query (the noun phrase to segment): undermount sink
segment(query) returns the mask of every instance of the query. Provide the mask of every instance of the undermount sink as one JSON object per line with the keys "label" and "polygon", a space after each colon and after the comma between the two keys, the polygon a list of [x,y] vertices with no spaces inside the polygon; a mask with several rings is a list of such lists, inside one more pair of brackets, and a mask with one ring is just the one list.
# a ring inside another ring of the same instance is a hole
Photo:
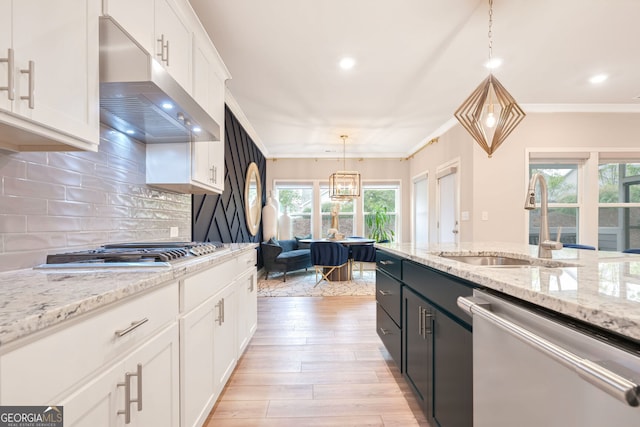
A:
{"label": "undermount sink", "polygon": [[501,255],[473,255],[441,254],[440,257],[457,261],[476,266],[493,267],[545,267],[554,268],[575,266],[572,264],[551,260],[532,258],[518,258]]}

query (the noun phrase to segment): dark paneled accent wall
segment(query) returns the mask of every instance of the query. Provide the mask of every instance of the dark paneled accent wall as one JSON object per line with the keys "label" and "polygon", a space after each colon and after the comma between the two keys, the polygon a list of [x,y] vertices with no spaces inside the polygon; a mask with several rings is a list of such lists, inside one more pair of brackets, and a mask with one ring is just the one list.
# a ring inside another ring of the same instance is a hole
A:
{"label": "dark paneled accent wall", "polygon": [[246,171],[251,162],[255,162],[258,166],[262,183],[262,201],[260,205],[264,205],[265,199],[266,160],[264,156],[246,132],[229,108],[225,106],[225,188],[222,195],[194,195],[192,206],[192,240],[197,241],[219,241],[225,243],[258,242],[262,240],[262,225],[254,237],[250,234],[246,225],[244,206],[244,192]]}

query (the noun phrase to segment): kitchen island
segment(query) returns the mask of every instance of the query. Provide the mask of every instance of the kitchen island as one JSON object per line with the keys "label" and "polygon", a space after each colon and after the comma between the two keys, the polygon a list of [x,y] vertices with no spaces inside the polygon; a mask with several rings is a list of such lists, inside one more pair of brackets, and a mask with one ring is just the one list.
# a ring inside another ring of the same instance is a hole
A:
{"label": "kitchen island", "polygon": [[626,338],[640,346],[640,255],[615,252],[583,250],[567,248],[553,252],[553,260],[558,262],[557,266],[550,268],[536,266],[512,268],[476,266],[445,258],[439,255],[454,254],[513,255],[529,258],[537,258],[537,246],[508,243],[491,242],[483,243],[435,244],[418,248],[411,244],[400,244],[394,243],[376,244],[377,248],[487,288],[492,289],[552,311],[574,318]]}
{"label": "kitchen island", "polygon": [[640,413],[640,257],[621,253],[568,249],[553,251],[553,259],[537,259],[537,246],[497,243],[471,243],[436,245],[418,248],[410,244],[377,244],[376,289],[378,335],[407,380],[428,419],[440,427],[536,425],[563,426],[635,425]]}

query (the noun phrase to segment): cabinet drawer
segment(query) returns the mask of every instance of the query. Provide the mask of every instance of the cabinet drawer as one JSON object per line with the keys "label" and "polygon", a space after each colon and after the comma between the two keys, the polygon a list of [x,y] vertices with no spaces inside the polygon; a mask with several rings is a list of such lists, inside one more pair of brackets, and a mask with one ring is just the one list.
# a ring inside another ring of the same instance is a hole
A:
{"label": "cabinet drawer", "polygon": [[401,305],[402,301],[401,290],[402,283],[380,270],[376,270],[376,300],[384,309],[395,322],[396,324],[401,325]]}
{"label": "cabinet drawer", "polygon": [[139,296],[133,297],[52,328],[49,332],[45,331],[36,340],[0,356],[0,405],[47,405],[58,403],[52,400],[65,391],[102,367],[113,363],[151,337],[154,332],[176,320],[178,312],[178,289],[176,282]]}
{"label": "cabinet drawer", "polygon": [[458,296],[471,296],[473,292],[472,286],[450,278],[427,267],[405,260],[403,264],[404,283],[432,302],[469,325],[471,325],[471,316],[466,313],[456,305]]}
{"label": "cabinet drawer", "polygon": [[402,259],[380,249],[376,249],[376,267],[386,272],[390,275],[400,280],[402,279]]}
{"label": "cabinet drawer", "polygon": [[181,284],[180,293],[181,302],[180,307],[180,312],[187,312],[199,305],[245,273],[248,269],[255,269],[257,255],[257,251],[253,249],[240,254],[208,269],[195,274],[183,280]]}
{"label": "cabinet drawer", "polygon": [[187,312],[194,308],[221,290],[227,285],[232,282],[238,274],[237,263],[237,258],[232,258],[222,263],[184,279],[181,284],[181,312]]}
{"label": "cabinet drawer", "polygon": [[380,305],[381,304],[376,304],[377,309],[376,316],[376,322],[377,332],[387,350],[390,354],[397,366],[400,367],[402,362],[401,355],[402,341],[401,330]]}
{"label": "cabinet drawer", "polygon": [[241,255],[237,258],[236,258],[238,266],[238,273],[241,274],[250,269],[255,269],[257,262],[257,252],[255,249],[246,252]]}

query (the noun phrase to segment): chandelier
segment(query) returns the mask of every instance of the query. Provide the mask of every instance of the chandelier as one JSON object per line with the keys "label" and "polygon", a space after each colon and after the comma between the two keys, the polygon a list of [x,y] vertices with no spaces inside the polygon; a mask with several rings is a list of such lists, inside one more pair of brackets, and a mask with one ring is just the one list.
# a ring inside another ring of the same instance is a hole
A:
{"label": "chandelier", "polygon": [[[487,153],[489,158],[522,120],[525,116],[524,112],[509,93],[491,73],[463,103],[455,113],[455,117]],[[492,34],[493,12],[493,0],[489,0],[489,28],[488,32],[489,46],[489,63],[492,63]]]}
{"label": "chandelier", "polygon": [[359,173],[355,171],[346,171],[346,162],[345,151],[347,135],[341,135],[340,137],[343,142],[343,170],[331,174],[329,181],[329,194],[332,201],[344,201],[353,199],[360,196],[361,182],[361,178]]}

